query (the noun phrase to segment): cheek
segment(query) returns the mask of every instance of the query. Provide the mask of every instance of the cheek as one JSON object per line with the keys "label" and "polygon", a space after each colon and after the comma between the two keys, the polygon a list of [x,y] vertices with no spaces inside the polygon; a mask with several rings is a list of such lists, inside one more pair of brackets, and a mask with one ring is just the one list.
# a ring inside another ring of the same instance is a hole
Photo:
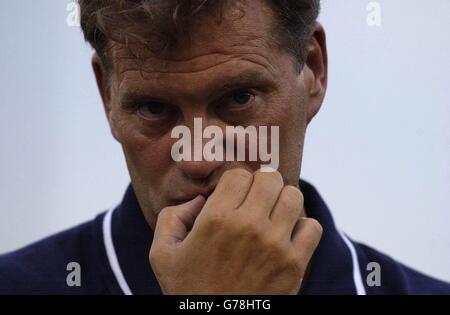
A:
{"label": "cheek", "polygon": [[306,130],[306,100],[302,92],[302,88],[298,86],[293,86],[283,94],[283,96],[278,98],[271,114],[273,118],[271,123],[279,126],[280,135],[279,136],[279,148],[280,164],[279,169],[288,184],[297,185],[300,172],[305,132]]}
{"label": "cheek", "polygon": [[128,121],[122,123],[118,129],[119,140],[121,143],[130,173],[130,175],[135,183],[138,182],[145,187],[160,187],[165,174],[168,173],[171,163],[171,152],[172,140],[169,135],[148,135],[132,122]]}
{"label": "cheek", "polygon": [[274,98],[270,103],[269,108],[265,114],[266,118],[264,119],[270,119],[267,124],[279,126],[280,130],[280,141],[298,142],[298,140],[305,130],[306,126],[306,102],[301,90],[297,87],[294,86],[285,90]]}

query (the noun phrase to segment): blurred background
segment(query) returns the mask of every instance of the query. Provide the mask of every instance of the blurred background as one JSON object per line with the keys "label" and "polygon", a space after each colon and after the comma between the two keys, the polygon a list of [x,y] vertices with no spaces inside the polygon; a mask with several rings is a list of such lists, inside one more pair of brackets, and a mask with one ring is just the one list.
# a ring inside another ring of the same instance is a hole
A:
{"label": "blurred background", "polygon": [[[322,0],[323,6],[320,20],[327,30],[329,55],[329,86],[325,103],[308,130],[301,177],[315,185],[331,209],[337,225],[353,239],[370,245],[404,263],[435,277],[450,281],[450,36],[450,0],[421,1],[417,0],[377,1],[351,0],[344,1]],[[110,134],[90,66],[91,48],[84,43],[80,28],[76,26],[76,7],[67,0],[17,0],[0,2],[0,225],[0,253],[10,251],[53,233],[90,219],[99,213],[119,203],[129,180],[121,149]]]}

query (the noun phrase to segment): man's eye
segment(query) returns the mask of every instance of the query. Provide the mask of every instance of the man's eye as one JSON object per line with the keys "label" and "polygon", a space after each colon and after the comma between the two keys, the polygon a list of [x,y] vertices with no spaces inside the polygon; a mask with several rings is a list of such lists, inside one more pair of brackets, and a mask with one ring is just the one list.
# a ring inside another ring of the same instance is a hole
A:
{"label": "man's eye", "polygon": [[248,106],[253,100],[256,96],[252,93],[247,91],[241,91],[236,93],[235,93],[226,99],[226,105],[232,108],[240,108]]}
{"label": "man's eye", "polygon": [[139,114],[145,118],[150,119],[156,119],[164,117],[167,114],[168,110],[168,105],[161,103],[157,102],[153,102],[140,106],[138,110]]}

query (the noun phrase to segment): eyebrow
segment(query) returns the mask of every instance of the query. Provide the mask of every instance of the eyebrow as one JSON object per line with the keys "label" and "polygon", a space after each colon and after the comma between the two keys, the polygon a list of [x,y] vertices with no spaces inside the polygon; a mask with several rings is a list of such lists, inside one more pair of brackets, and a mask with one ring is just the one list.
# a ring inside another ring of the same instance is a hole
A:
{"label": "eyebrow", "polygon": [[[269,91],[275,88],[276,84],[275,80],[272,79],[271,76],[262,71],[249,70],[241,73],[233,77],[223,79],[224,83],[220,84],[210,83],[209,87],[205,87],[206,94],[208,98],[214,98],[214,96],[218,94],[223,95],[233,90],[246,87],[249,88],[257,88],[265,92]],[[155,101],[155,102],[174,103],[167,100],[177,98],[169,93],[163,98],[152,95],[151,88],[149,92],[129,88],[119,95],[119,104],[126,108],[133,107],[133,105],[141,103]],[[162,92],[157,92],[158,95],[161,96]]]}
{"label": "eyebrow", "polygon": [[220,91],[228,91],[245,86],[251,86],[263,88],[264,87],[268,88],[271,86],[275,85],[274,81],[270,77],[264,73],[260,71],[251,71],[242,73],[235,77],[228,80],[224,84],[220,85]]}

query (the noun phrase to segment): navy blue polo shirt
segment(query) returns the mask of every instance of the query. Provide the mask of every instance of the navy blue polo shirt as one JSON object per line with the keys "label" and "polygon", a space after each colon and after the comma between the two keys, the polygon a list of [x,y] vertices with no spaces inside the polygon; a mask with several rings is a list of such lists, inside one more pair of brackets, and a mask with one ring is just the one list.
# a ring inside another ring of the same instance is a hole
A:
{"label": "navy blue polo shirt", "polygon": [[[149,263],[148,256],[154,233],[145,220],[132,187],[130,184],[121,203],[115,208],[99,215],[93,220],[52,236],[11,253],[0,255],[0,294],[161,294],[161,290]],[[317,219],[323,227],[323,236],[312,258],[310,271],[304,283],[301,293],[306,294],[450,294],[450,284],[428,277],[401,264],[369,247],[351,240],[337,229],[328,208],[313,186],[304,181],[300,181],[300,186],[305,198],[305,209],[309,217]],[[78,263],[80,268],[80,285],[68,285],[67,279],[70,272],[66,267],[72,262]],[[374,284],[366,281],[370,273],[366,266],[371,262],[379,263],[380,270],[380,282]]]}

